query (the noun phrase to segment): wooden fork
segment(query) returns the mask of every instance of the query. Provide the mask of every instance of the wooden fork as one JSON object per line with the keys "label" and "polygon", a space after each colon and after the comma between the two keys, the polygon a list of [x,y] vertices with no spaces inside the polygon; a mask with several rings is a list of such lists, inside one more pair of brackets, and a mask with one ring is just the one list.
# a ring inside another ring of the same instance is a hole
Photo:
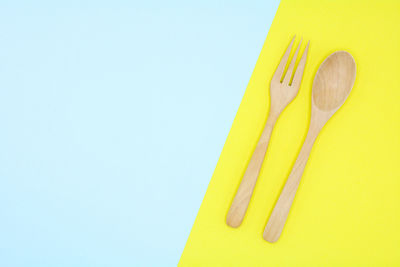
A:
{"label": "wooden fork", "polygon": [[293,75],[293,71],[301,43],[298,46],[286,72],[285,70],[295,38],[294,37],[282,58],[272,78],[270,86],[270,93],[271,103],[268,118],[264,129],[256,147],[232,204],[228,213],[226,221],[229,226],[234,227],[238,227],[241,223],[244,217],[254,189],[266,152],[273,128],[277,119],[286,106],[294,99],[298,92],[304,71],[309,45],[309,41],[306,47],[296,70]]}

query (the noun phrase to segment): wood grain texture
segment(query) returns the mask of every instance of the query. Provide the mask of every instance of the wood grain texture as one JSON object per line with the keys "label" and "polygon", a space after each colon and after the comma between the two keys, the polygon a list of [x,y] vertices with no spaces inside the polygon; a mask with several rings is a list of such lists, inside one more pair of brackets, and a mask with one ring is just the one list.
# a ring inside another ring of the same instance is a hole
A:
{"label": "wood grain texture", "polygon": [[286,183],[274,208],[263,233],[263,238],[269,242],[276,242],[279,238],[283,229],[293,201],[314,142],[322,128],[330,118],[340,107],[346,99],[350,92],[354,83],[356,74],[356,67],[354,59],[348,52],[343,51],[339,51],[330,55],[321,65],[314,79],[312,95],[312,108],[310,125],[307,136],[296,161]]}
{"label": "wood grain texture", "polygon": [[[261,169],[268,146],[269,141],[276,121],[281,113],[288,104],[294,99],[298,92],[305,67],[309,44],[308,43],[299,62],[297,69],[293,71],[301,43],[299,44],[285,74],[285,68],[289,60],[289,57],[295,38],[293,38],[281,60],[271,80],[270,89],[271,103],[267,122],[253,154],[237,191],[227,215],[226,221],[229,226],[234,227],[238,227],[242,222],[246,212],[254,190],[255,185]],[[295,71],[293,82],[290,81]]]}
{"label": "wood grain texture", "polygon": [[275,117],[271,117],[271,119],[268,119],[265,127],[250,161],[248,165],[242,180],[227,216],[227,224],[232,227],[236,227],[240,226],[245,214],[253,192],[266,152],[268,145],[272,132],[276,119]]}

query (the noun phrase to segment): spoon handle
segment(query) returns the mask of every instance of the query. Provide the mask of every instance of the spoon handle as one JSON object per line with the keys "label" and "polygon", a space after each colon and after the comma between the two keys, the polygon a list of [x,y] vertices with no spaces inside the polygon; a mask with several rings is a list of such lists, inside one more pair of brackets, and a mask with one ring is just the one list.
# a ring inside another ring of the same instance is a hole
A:
{"label": "spoon handle", "polygon": [[303,173],[305,167],[313,145],[316,138],[319,132],[309,129],[307,136],[291,172],[276,204],[269,219],[264,231],[263,236],[264,239],[269,242],[275,242],[279,239],[288,215]]}
{"label": "spoon handle", "polygon": [[267,122],[262,134],[259,140],[255,150],[249,163],[237,192],[229,210],[227,216],[226,222],[229,226],[237,228],[241,223],[244,217],[253,192],[261,167],[266,153],[273,128],[276,120],[274,117],[270,116],[267,120]]}

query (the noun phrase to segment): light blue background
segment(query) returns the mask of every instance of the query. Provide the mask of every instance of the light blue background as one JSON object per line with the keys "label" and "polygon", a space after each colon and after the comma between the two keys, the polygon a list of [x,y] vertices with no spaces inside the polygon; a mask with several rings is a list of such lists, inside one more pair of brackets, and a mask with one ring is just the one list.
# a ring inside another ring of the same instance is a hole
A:
{"label": "light blue background", "polygon": [[56,2],[50,1],[1,1],[0,9],[0,266],[175,266],[179,259],[245,89],[278,5],[278,1],[149,1],[75,1]]}

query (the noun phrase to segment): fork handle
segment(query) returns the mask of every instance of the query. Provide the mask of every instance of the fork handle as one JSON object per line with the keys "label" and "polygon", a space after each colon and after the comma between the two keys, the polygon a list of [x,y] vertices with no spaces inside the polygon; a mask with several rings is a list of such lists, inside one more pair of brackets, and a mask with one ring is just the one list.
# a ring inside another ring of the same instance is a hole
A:
{"label": "fork handle", "polygon": [[230,226],[235,228],[240,225],[244,217],[253,192],[261,167],[263,162],[274,125],[276,120],[274,116],[269,116],[265,127],[259,140],[255,150],[249,163],[239,187],[227,215],[226,223]]}
{"label": "fork handle", "polygon": [[276,242],[279,238],[283,229],[293,201],[298,187],[307,162],[313,145],[316,138],[318,134],[318,130],[316,131],[310,130],[307,135],[306,139],[297,158],[292,170],[289,176],[277,202],[274,208],[263,233],[263,237],[266,241],[271,242]]}

